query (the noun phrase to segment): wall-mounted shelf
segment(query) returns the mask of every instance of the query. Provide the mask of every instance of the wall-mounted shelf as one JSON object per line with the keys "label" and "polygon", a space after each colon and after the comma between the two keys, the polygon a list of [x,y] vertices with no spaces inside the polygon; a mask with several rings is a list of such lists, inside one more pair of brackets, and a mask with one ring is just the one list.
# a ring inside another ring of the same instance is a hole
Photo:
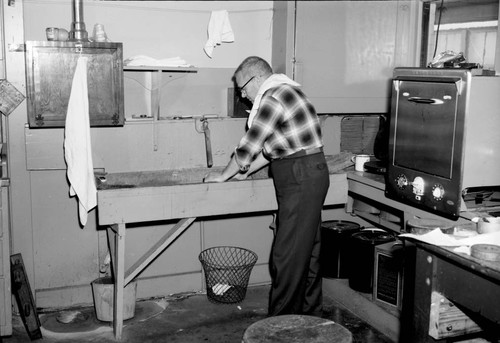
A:
{"label": "wall-mounted shelf", "polygon": [[373,214],[366,212],[354,209],[352,213],[372,223],[377,224],[385,228],[400,234],[401,228],[403,224],[389,221],[383,219],[378,215]]}
{"label": "wall-mounted shelf", "polygon": [[151,74],[151,113],[149,114],[153,119],[155,121],[160,119],[160,104],[161,96],[162,74],[163,72],[176,73],[197,73],[198,69],[194,67],[188,67],[146,66],[123,66],[123,72],[146,72]]}
{"label": "wall-mounted shelf", "polygon": [[199,70],[198,69],[194,67],[176,67],[156,66],[124,66],[123,69],[125,71],[139,71],[160,72],[170,72],[191,73],[195,73]]}
{"label": "wall-mounted shelf", "polygon": [[[197,73],[198,69],[194,67],[177,67],[155,66],[123,66],[123,72],[145,72],[150,73],[151,79],[151,89],[150,93],[151,101],[151,112],[147,117],[152,118],[153,122],[160,120],[161,89],[162,83],[162,72],[177,73]],[[157,136],[157,132],[155,128],[153,131],[153,150],[158,151]]]}

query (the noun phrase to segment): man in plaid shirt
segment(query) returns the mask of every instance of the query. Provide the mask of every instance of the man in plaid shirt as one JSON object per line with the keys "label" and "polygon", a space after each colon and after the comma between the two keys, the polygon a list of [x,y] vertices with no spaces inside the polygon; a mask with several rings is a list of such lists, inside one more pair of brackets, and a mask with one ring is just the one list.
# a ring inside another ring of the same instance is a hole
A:
{"label": "man in plaid shirt", "polygon": [[242,95],[254,103],[248,119],[248,130],[239,142],[229,163],[222,172],[211,172],[205,177],[204,182],[223,182],[232,178],[241,180],[270,163],[270,172],[274,182],[278,206],[275,234],[270,261],[270,272],[272,279],[268,311],[268,315],[301,314],[322,316],[322,281],[319,262],[321,240],[320,242],[321,212],[329,185],[329,174],[323,150],[322,136],[319,119],[313,106],[300,89],[298,84],[283,74],[274,74],[268,63],[260,57],[253,56],[245,59],[235,71],[234,79]]}

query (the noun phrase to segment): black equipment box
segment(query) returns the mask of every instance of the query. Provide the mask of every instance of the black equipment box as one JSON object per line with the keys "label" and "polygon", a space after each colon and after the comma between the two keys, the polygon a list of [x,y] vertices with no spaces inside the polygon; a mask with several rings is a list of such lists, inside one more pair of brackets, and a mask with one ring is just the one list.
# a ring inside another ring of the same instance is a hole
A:
{"label": "black equipment box", "polygon": [[376,303],[381,303],[395,308],[401,311],[403,283],[403,264],[404,258],[403,244],[399,241],[395,241],[376,246],[374,261],[373,298]]}

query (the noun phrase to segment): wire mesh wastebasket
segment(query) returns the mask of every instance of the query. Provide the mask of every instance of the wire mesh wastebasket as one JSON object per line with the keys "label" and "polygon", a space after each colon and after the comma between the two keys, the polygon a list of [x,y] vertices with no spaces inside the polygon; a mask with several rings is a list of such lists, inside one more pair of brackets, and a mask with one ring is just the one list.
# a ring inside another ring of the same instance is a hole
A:
{"label": "wire mesh wastebasket", "polygon": [[217,303],[237,303],[242,301],[245,297],[249,279],[252,269],[258,258],[255,253],[245,248],[226,246],[219,246],[206,249],[199,254],[199,259],[203,267],[205,276],[207,296],[209,301]]}

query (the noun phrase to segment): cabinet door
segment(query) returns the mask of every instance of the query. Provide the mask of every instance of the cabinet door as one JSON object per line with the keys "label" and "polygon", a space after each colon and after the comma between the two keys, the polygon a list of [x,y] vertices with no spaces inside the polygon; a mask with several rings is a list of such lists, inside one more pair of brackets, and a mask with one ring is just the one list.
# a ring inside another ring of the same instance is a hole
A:
{"label": "cabinet door", "polygon": [[26,46],[27,91],[28,103],[28,116],[30,128],[53,127],[64,127],[68,103],[71,91],[73,78],[78,58],[82,56],[88,57],[87,77],[88,89],[90,126],[120,126],[124,124],[122,53],[122,43],[94,43],[27,41]]}
{"label": "cabinet door", "polygon": [[297,1],[295,28],[295,80],[303,85],[304,92],[310,97],[319,113],[384,113],[388,111],[390,92],[390,82],[394,67],[416,65],[418,8],[417,2],[411,1]]}

